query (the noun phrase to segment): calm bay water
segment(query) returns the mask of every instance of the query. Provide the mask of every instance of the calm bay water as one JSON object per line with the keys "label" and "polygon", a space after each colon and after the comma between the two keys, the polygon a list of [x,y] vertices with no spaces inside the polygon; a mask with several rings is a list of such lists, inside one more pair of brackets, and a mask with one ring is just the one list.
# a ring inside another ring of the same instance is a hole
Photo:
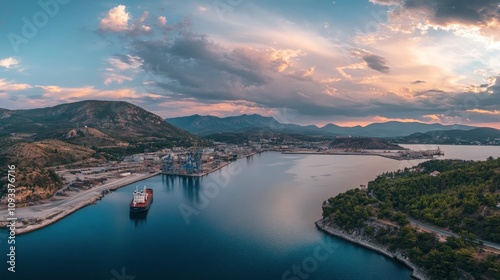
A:
{"label": "calm bay water", "polygon": [[[363,279],[410,279],[411,272],[405,267],[383,256],[318,231],[313,223],[321,217],[321,205],[324,200],[346,190],[366,183],[380,173],[414,165],[421,161],[396,161],[380,157],[301,155],[284,155],[277,153],[266,153],[242,160],[199,180],[174,177],[158,176],[120,189],[108,195],[96,205],[89,206],[46,228],[17,237],[16,248],[17,260],[16,273],[7,272],[6,256],[7,248],[5,231],[0,231],[0,260],[2,264],[0,279],[83,279],[147,280],[152,279],[289,279]],[[128,208],[134,185],[147,185],[155,190],[154,201],[147,215],[130,217]],[[448,158],[483,160],[489,156],[500,157],[500,147],[452,146],[441,146]],[[425,149],[433,147],[407,145],[413,149]],[[300,273],[294,274],[292,266],[300,267]]]}

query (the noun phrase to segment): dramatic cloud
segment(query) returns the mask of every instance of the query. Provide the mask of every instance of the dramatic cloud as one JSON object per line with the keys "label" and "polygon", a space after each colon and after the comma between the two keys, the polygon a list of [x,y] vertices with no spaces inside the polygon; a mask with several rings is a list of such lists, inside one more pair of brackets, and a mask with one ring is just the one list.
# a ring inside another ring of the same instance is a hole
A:
{"label": "dramatic cloud", "polygon": [[[362,99],[363,93],[370,86],[358,85],[336,78],[315,79],[316,67],[303,68],[295,65],[299,58],[308,56],[302,51],[287,49],[260,49],[244,47],[227,48],[211,40],[205,35],[189,33],[181,33],[173,40],[154,40],[150,41],[138,40],[134,42],[133,56],[141,59],[146,70],[154,73],[158,90],[153,92],[179,100],[205,100],[210,103],[224,101],[232,102],[240,100],[245,100],[267,108],[292,108],[300,114],[313,116],[338,115],[352,116],[385,114],[389,111],[396,117],[411,110],[421,112],[444,111],[445,108],[437,104],[430,106],[423,100],[411,100],[381,93],[376,99]],[[361,60],[360,69],[369,68],[384,73],[389,71],[386,60],[365,50],[355,49],[352,54]]]}
{"label": "dramatic cloud", "polygon": [[425,13],[430,21],[439,25],[445,25],[457,23],[472,25],[479,25],[485,27],[490,24],[497,24],[500,18],[498,1],[486,0],[473,0],[475,1],[457,0],[406,0],[403,4],[403,8],[415,12]]}
{"label": "dramatic cloud", "polygon": [[[101,30],[129,35],[122,43],[126,52],[107,59],[103,82],[110,87],[136,85],[132,91],[118,89],[105,94],[132,99],[157,112],[168,106],[171,117],[177,114],[188,115],[192,111],[220,115],[248,112],[268,113],[279,108],[287,108],[308,119],[327,118],[385,121],[468,122],[470,118],[488,115],[483,110],[494,112],[499,108],[486,107],[485,99],[495,103],[494,83],[460,78],[459,69],[477,58],[472,53],[457,59],[456,50],[449,47],[451,42],[425,40],[411,32],[403,32],[405,23],[420,31],[437,26],[445,28],[445,24],[431,19],[431,11],[422,7],[424,1],[415,1],[412,7],[410,1],[385,0],[371,0],[376,4],[389,6],[389,23],[380,22],[380,28],[374,33],[359,34],[352,42],[337,44],[310,29],[258,9],[261,21],[249,23],[243,15],[223,24],[210,13],[199,14],[201,22],[212,26],[206,34],[192,32],[192,18],[168,24],[165,16],[151,15],[161,32],[153,33],[147,22],[150,15],[147,11],[134,21],[125,6],[115,6],[101,22]],[[82,90],[65,89],[74,100]],[[93,89],[88,95],[102,98],[103,92]],[[41,96],[55,98],[55,93],[45,89]],[[492,60],[482,65],[483,69],[496,63]],[[145,35],[139,40],[132,35]]]}
{"label": "dramatic cloud", "polygon": [[134,43],[135,50],[134,54],[142,59],[148,71],[153,71],[164,79],[159,84],[164,88],[176,94],[185,95],[193,95],[199,98],[211,98],[218,99],[223,98],[234,99],[235,96],[239,96],[245,88],[261,86],[270,79],[262,70],[265,58],[263,54],[251,49],[228,49],[208,39],[204,36],[193,34],[183,34],[172,42],[166,41],[138,41]]}
{"label": "dramatic cloud", "polygon": [[[279,108],[283,107],[300,108],[304,113],[309,114],[331,113],[334,108],[332,100],[327,100],[335,90],[328,84],[312,83],[316,67],[312,66],[305,68],[296,64],[298,58],[305,55],[301,50],[283,49],[260,49],[241,46],[231,48],[225,47],[211,40],[207,36],[191,33],[181,33],[173,40],[135,41],[133,55],[142,58],[145,70],[154,73],[156,86],[164,91],[166,95],[181,100],[193,98],[208,102],[233,101],[244,100],[270,108]],[[334,83],[339,79],[332,79],[324,83]]]}
{"label": "dramatic cloud", "polygon": [[465,37],[472,37],[479,40],[482,35],[496,40],[500,40],[500,36],[498,30],[500,27],[500,10],[498,1],[486,0],[477,0],[473,1],[459,0],[370,0],[373,4],[396,6],[390,15],[395,24],[392,25],[393,29],[406,32],[417,29],[426,32],[432,28],[437,28],[452,31],[457,35]]}
{"label": "dramatic cloud", "polygon": [[[0,81],[1,106],[50,105],[55,103],[88,99],[126,99],[164,116],[187,115],[198,112],[223,116],[254,112],[269,115],[281,108],[293,111],[297,118],[292,121],[322,123],[339,121],[352,124],[391,120],[457,123],[487,123],[498,118],[500,107],[500,87],[498,83],[498,72],[500,44],[498,1],[432,0],[384,0],[348,1],[341,5],[320,1],[306,5],[300,1],[292,1],[285,7],[270,1],[248,1],[225,11],[223,18],[213,5],[187,1],[150,1],[146,4],[125,6],[116,4],[103,9],[101,5],[92,5],[93,9],[61,30],[58,24],[44,32],[44,40],[30,40],[30,47],[44,50],[43,55],[31,51],[0,60],[0,70],[5,75]],[[97,25],[99,38],[81,36],[82,41],[68,40],[76,25],[95,30]],[[81,49],[81,55],[74,56],[57,48],[48,48],[47,42],[70,49]],[[65,74],[63,81],[46,68],[48,61]],[[28,69],[21,75],[19,60],[30,63]],[[94,22],[75,22],[94,17]],[[19,26],[11,25],[10,30],[18,30]]]}
{"label": "dramatic cloud", "polygon": [[0,67],[9,68],[13,68],[17,66],[18,66],[19,62],[16,58],[12,57],[8,57],[10,58],[7,58],[0,60]]}

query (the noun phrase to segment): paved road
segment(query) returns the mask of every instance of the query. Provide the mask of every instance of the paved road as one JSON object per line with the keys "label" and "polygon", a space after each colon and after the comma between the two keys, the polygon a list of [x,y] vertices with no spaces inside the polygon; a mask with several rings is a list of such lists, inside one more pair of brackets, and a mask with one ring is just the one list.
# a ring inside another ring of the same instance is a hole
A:
{"label": "paved road", "polygon": [[[81,203],[99,195],[105,190],[117,187],[118,186],[124,186],[151,176],[154,174],[133,174],[133,175],[115,180],[109,183],[89,189],[90,190],[81,191],[66,198],[60,200],[50,201],[44,204],[26,207],[16,208],[15,213],[15,217],[19,219],[29,218],[30,219],[37,219],[46,217],[56,212],[67,210]],[[0,221],[6,221],[9,216],[7,208],[3,210],[0,210]]]}
{"label": "paved road", "polygon": [[[407,217],[408,219],[412,224],[417,226],[428,230],[447,237],[451,236],[458,237],[458,234],[448,231],[438,227],[421,222],[409,217]],[[500,244],[482,240],[478,239],[477,238],[476,242],[483,242],[484,246],[490,247],[495,249],[500,250]]]}

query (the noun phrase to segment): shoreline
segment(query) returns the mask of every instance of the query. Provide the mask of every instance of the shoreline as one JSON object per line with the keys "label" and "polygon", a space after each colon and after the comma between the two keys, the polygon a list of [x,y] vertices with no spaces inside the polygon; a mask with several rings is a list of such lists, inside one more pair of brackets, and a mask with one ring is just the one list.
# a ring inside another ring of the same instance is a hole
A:
{"label": "shoreline", "polygon": [[[100,186],[95,187],[82,193],[66,199],[56,200],[50,200],[42,204],[31,206],[16,208],[16,217],[21,209],[24,213],[16,221],[16,235],[22,235],[49,226],[79,210],[93,204],[95,204],[110,192],[123,187],[158,175],[200,177],[206,176],[231,164],[233,162],[227,162],[209,171],[194,175],[178,174],[166,174],[161,171],[150,173],[136,173],[129,177],[119,178]],[[7,209],[0,209],[0,230],[9,224]],[[89,196],[73,203],[68,202],[73,199],[78,199],[75,196]],[[55,204],[72,203],[69,205],[49,205],[50,203]],[[25,225],[22,221],[31,221]],[[46,209],[47,206],[51,208]]]}
{"label": "shoreline", "polygon": [[[54,206],[51,212],[44,215],[43,214],[37,217],[29,217],[19,218],[16,222],[16,234],[19,235],[26,234],[53,224],[77,211],[90,205],[95,204],[105,196],[109,192],[140,181],[162,174],[159,172],[140,174],[136,176],[130,177],[122,182],[118,183],[119,179],[102,185],[90,190],[86,193],[80,195],[89,195],[89,197],[75,203],[62,209],[56,209],[60,206]],[[23,225],[21,221],[25,219],[34,219],[38,222],[34,224]],[[23,211],[27,211],[31,210],[30,207],[36,207],[38,206],[43,207],[47,205],[42,204],[40,205],[16,208],[16,211],[23,208]],[[5,221],[0,221],[0,226],[3,228],[9,222]],[[65,199],[56,201],[61,203],[68,202],[64,200]],[[34,213],[39,211],[33,209]]]}
{"label": "shoreline", "polygon": [[293,154],[316,155],[343,155],[366,156],[378,156],[394,160],[402,161],[405,160],[431,159],[435,158],[433,157],[435,156],[426,156],[410,157],[410,158],[391,155],[390,156],[390,153],[383,154],[385,153],[367,152],[325,152],[305,151],[283,151],[280,153],[285,154]]}
{"label": "shoreline", "polygon": [[360,238],[354,237],[337,228],[327,225],[323,219],[318,220],[314,223],[318,229],[332,236],[334,236],[363,247],[383,255],[400,263],[406,266],[412,270],[411,277],[415,279],[422,280],[427,280],[428,278],[423,270],[418,267],[409,260],[404,257],[398,253],[392,253],[382,246],[373,244],[367,240],[361,240]]}
{"label": "shoreline", "polygon": [[197,174],[199,173],[191,174],[184,174],[170,173],[164,172],[162,171],[158,173],[161,175],[173,176],[188,177],[203,177],[208,175],[231,164],[233,162],[226,162],[214,168],[209,171],[204,172]]}

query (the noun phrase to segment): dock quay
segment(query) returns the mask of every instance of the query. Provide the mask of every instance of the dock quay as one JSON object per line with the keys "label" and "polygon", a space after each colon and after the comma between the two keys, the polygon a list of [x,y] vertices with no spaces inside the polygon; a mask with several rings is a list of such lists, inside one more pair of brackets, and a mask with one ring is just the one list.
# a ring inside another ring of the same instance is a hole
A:
{"label": "dock quay", "polygon": [[231,162],[227,162],[219,165],[214,168],[210,169],[209,171],[205,171],[198,173],[191,173],[173,172],[163,171],[159,174],[166,175],[174,176],[189,177],[203,177],[218,170],[231,164]]}
{"label": "dock quay", "polygon": [[250,158],[255,155],[263,152],[264,151],[260,151],[247,154],[232,154],[227,157],[227,162],[220,159],[215,159],[214,161],[202,163],[201,157],[194,156],[189,154],[184,158],[177,159],[173,159],[173,157],[166,157],[163,162],[163,167],[161,173],[163,175],[175,176],[188,177],[203,177],[220,169],[229,165],[238,159],[246,158]]}
{"label": "dock quay", "polygon": [[402,160],[425,159],[430,159],[441,156],[444,156],[444,152],[438,148],[439,149],[433,150],[425,150],[421,151],[403,150],[338,150],[340,149],[322,150],[319,151],[315,150],[285,150],[281,152],[284,154],[296,154],[319,155],[346,155],[369,156],[379,156],[395,160]]}

